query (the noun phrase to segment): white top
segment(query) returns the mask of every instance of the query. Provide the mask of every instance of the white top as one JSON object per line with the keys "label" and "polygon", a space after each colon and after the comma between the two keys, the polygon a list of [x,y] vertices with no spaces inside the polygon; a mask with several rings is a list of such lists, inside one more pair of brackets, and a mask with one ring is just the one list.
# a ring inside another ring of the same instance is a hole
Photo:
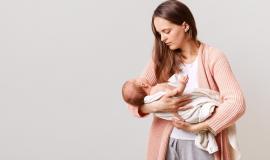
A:
{"label": "white top", "polygon": [[[174,74],[169,80],[173,86],[173,83],[177,85],[179,77],[184,75],[188,75],[189,79],[184,90],[184,93],[190,92],[192,90],[199,87],[198,84],[198,74],[197,76],[198,68],[198,56],[197,56],[194,62],[189,64],[183,64],[181,68],[182,68],[182,71],[178,74]],[[195,140],[196,134],[179,129],[175,127],[174,127],[170,136],[170,137],[178,139],[187,140]]]}

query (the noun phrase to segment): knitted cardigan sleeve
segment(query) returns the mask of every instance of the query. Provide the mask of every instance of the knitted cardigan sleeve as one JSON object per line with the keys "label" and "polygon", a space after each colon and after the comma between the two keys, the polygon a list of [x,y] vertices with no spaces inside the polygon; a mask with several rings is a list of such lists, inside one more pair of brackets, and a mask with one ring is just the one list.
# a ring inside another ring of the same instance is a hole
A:
{"label": "knitted cardigan sleeve", "polygon": [[[138,78],[142,79],[146,81],[152,86],[156,84],[157,82],[156,75],[155,77],[154,63],[152,59],[152,57],[149,62],[146,66],[141,74]],[[135,116],[141,118],[139,117],[144,117],[149,114],[144,114],[141,112],[140,111],[140,106],[136,106],[128,104],[127,104],[129,109],[133,114]]]}
{"label": "knitted cardigan sleeve", "polygon": [[209,126],[211,130],[215,135],[231,125],[244,114],[246,106],[245,103],[244,97],[240,87],[232,71],[229,63],[224,53],[220,52],[219,53],[215,55],[213,62],[210,67],[215,82],[223,99],[223,100],[222,104],[218,107],[217,107],[215,112],[212,117],[207,120],[206,121]]}

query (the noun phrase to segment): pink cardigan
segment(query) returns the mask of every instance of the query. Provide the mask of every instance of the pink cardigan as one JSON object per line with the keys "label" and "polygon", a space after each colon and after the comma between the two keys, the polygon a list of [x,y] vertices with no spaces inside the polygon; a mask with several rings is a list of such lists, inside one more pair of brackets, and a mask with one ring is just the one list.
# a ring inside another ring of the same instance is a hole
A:
{"label": "pink cardigan", "polygon": [[[243,114],[245,111],[245,102],[243,94],[237,81],[232,71],[228,61],[224,54],[221,51],[206,44],[202,43],[199,48],[198,59],[198,79],[200,88],[206,88],[214,90],[219,91],[223,98],[223,102],[216,110],[215,114],[210,118],[206,120],[211,130],[216,136],[217,144],[218,142],[219,151],[214,154],[216,160],[232,160],[232,154],[230,151],[230,145],[228,141],[227,131],[227,127],[234,124]],[[152,125],[151,125],[148,143],[147,160],[165,160],[166,153],[168,141],[171,132],[173,128],[172,122],[153,117]],[[157,82],[154,71],[153,60],[148,65],[141,76],[141,78],[148,80],[151,85],[155,85]],[[139,106],[128,105],[129,109],[133,112],[135,116],[139,117],[143,117],[147,116],[139,112],[138,108]]]}

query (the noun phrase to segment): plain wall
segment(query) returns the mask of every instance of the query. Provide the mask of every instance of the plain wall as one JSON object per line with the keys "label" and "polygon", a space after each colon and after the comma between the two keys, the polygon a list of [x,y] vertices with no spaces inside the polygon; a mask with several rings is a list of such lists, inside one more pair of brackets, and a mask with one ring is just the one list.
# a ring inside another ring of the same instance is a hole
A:
{"label": "plain wall", "polygon": [[[153,37],[151,29],[151,17],[154,10],[162,1],[158,0],[153,1],[137,0],[130,1],[126,0],[103,1],[99,0],[48,0],[44,1],[30,0],[1,0],[0,5],[0,160],[99,160],[103,159],[136,160],[145,159],[148,132],[151,121],[151,116],[141,119],[135,118],[128,110],[121,97],[121,87],[124,81],[140,74],[150,57],[153,41]],[[270,23],[268,19],[270,14],[269,1],[263,0],[228,0],[224,1],[210,0],[184,0],[193,13],[197,24],[198,36],[200,40],[224,51],[239,82],[245,95],[247,106],[247,112],[238,122],[238,134],[240,146],[244,160],[259,159],[263,160],[270,159],[268,152],[270,130],[268,121],[270,109],[268,102],[269,98],[270,79],[268,69],[270,68],[269,57],[269,34]]]}

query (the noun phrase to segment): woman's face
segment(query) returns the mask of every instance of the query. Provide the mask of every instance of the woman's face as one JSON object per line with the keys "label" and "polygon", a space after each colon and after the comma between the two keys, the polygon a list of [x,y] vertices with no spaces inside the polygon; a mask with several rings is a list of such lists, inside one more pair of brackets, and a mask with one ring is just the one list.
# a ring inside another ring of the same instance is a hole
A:
{"label": "woman's face", "polygon": [[161,41],[165,43],[171,50],[173,50],[181,48],[183,44],[186,40],[186,35],[185,30],[186,32],[189,28],[188,24],[184,22],[183,23],[182,25],[178,25],[174,24],[167,20],[159,17],[155,17],[154,20],[154,25],[156,29],[156,30],[161,36]]}

